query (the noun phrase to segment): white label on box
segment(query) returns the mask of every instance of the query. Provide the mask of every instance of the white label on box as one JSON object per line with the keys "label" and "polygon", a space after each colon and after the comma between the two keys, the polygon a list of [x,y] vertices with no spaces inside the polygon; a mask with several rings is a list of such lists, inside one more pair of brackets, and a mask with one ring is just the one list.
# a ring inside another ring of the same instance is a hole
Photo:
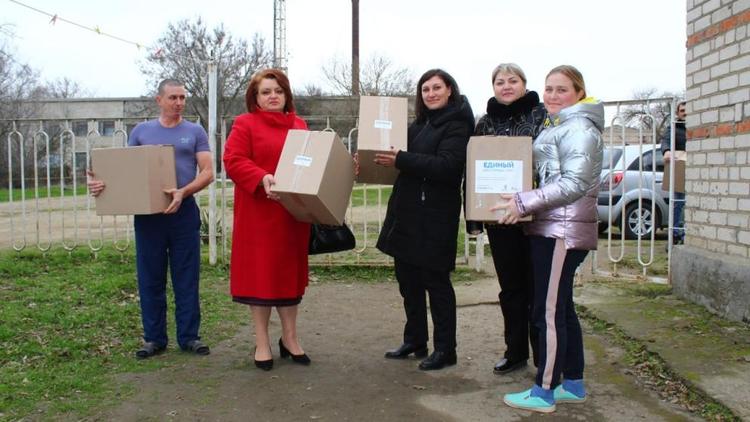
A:
{"label": "white label on box", "polygon": [[393,123],[392,125],[392,121],[388,120],[375,120],[374,123],[374,128],[381,129],[392,129]]}
{"label": "white label on box", "polygon": [[292,164],[299,166],[310,167],[312,162],[312,157],[301,155],[297,155],[294,160]]}
{"label": "white label on box", "polygon": [[511,193],[518,192],[523,190],[523,161],[519,160],[475,160],[475,193]]}

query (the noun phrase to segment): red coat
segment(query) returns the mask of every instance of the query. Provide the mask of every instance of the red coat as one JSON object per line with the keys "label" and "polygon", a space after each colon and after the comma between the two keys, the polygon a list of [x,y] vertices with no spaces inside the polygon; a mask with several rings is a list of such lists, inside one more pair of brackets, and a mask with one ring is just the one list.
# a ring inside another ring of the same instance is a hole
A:
{"label": "red coat", "polygon": [[302,296],[308,283],[308,245],[310,230],[310,224],[297,222],[279,202],[268,199],[261,182],[264,175],[275,174],[288,129],[307,129],[307,124],[293,113],[258,111],[239,115],[234,122],[230,135],[227,140],[223,159],[226,171],[235,184],[234,199],[234,220],[230,274],[231,296],[264,299],[294,299]]}

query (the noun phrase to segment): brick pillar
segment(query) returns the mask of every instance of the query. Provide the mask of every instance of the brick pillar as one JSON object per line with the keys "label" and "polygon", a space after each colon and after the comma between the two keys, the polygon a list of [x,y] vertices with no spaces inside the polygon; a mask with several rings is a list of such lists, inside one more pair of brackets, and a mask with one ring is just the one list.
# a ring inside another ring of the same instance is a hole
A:
{"label": "brick pillar", "polygon": [[687,0],[687,45],[686,63],[688,160],[686,174],[687,201],[685,210],[686,236],[685,247],[677,247],[673,256],[672,279],[677,294],[703,304],[714,311],[734,319],[750,321],[750,229],[750,165],[747,160],[750,149],[750,0]]}

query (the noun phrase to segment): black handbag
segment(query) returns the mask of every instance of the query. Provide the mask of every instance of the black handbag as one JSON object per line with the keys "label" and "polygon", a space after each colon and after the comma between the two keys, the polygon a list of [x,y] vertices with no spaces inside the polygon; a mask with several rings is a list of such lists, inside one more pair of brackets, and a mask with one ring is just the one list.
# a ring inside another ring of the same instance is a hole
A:
{"label": "black handbag", "polygon": [[311,224],[311,230],[309,244],[309,255],[337,252],[354,249],[356,241],[353,233],[345,223],[340,226],[317,224]]}

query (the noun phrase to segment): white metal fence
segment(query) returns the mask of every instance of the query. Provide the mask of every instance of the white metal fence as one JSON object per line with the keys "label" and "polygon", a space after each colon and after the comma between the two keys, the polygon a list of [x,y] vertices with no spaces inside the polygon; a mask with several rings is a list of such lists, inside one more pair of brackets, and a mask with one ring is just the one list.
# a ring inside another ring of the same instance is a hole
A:
{"label": "white metal fence", "polygon": [[[108,121],[94,120],[77,121],[20,119],[0,121],[0,128],[5,127],[4,162],[0,169],[0,181],[8,188],[0,204],[0,247],[22,251],[32,247],[44,252],[56,247],[71,251],[82,247],[95,253],[107,247],[123,252],[132,247],[132,217],[95,216],[91,197],[86,194],[85,172],[92,147],[125,146],[130,129],[144,118]],[[610,168],[603,180],[608,181],[606,237],[601,239],[599,252],[592,255],[591,271],[597,274],[623,276],[629,269],[632,275],[654,281],[664,281],[666,274],[650,271],[658,257],[671,254],[671,230],[657,235],[658,216],[663,216],[655,196],[660,194],[660,173],[657,169],[655,153],[651,155],[652,163],[644,162],[644,151],[659,149],[660,142],[656,132],[657,116],[649,112],[654,104],[667,105],[674,111],[675,98],[662,98],[646,101],[605,102],[608,127],[604,134],[609,158],[614,157],[613,150],[631,145],[639,146],[637,177],[638,183],[649,180],[649,186],[639,185],[634,199],[637,211],[645,220],[651,215],[653,231],[634,240],[626,240],[626,205],[619,208],[621,216],[611,214],[617,201],[613,188],[617,172],[630,172],[624,159],[621,168]],[[313,262],[333,264],[388,264],[390,260],[374,248],[382,223],[390,190],[389,186],[355,185],[346,220],[352,227],[357,239],[357,248],[353,252],[313,258]],[[232,215],[233,186],[221,166],[215,183],[197,195],[203,216],[202,233],[213,248],[218,261],[228,262]],[[459,248],[462,261],[480,269],[484,263],[486,236],[464,236],[461,228]],[[216,158],[221,157],[229,122],[221,121],[217,129]],[[329,117],[310,118],[320,127],[331,130]],[[358,129],[354,126],[342,139],[351,147]],[[626,111],[635,107],[648,111],[626,120]],[[657,240],[667,238],[668,250],[657,246]],[[618,187],[624,191],[630,181],[623,179]],[[667,226],[672,228],[672,208],[671,204]],[[673,203],[674,193],[669,191],[669,204]],[[652,129],[641,129],[649,122]],[[213,223],[214,230],[209,230],[209,221]],[[674,131],[673,116],[669,121]]]}
{"label": "white metal fence", "polygon": [[[92,198],[86,194],[86,174],[92,148],[119,146],[126,146],[129,130],[142,119],[115,120],[102,135],[101,121],[87,120],[85,128],[80,126],[74,131],[74,122],[63,120],[46,120],[20,119],[0,122],[8,128],[4,141],[6,159],[0,173],[6,197],[0,200],[0,232],[4,241],[0,242],[0,247],[12,248],[18,252],[35,248],[45,253],[56,246],[71,251],[82,248],[95,253],[108,246],[125,253],[131,246],[133,237],[132,216],[96,216]],[[313,262],[332,264],[385,264],[391,261],[374,247],[384,218],[390,187],[375,185],[356,185],[347,215],[347,222],[353,229],[357,238],[357,247],[353,252],[312,258]],[[217,261],[228,262],[232,223],[233,185],[226,175],[222,165],[210,189],[205,189],[195,196],[202,210],[202,237],[206,243],[216,245]],[[214,149],[215,158],[221,157],[229,123],[223,120],[217,132],[217,142]],[[324,130],[332,130],[328,117],[306,118],[312,127],[325,125]],[[343,139],[351,149],[350,139],[357,131],[353,127]],[[213,213],[214,230],[209,230],[209,217]]]}
{"label": "white metal fence", "polygon": [[[672,247],[673,208],[674,202],[673,179],[668,193],[662,190],[663,173],[662,168],[664,164],[661,157],[661,138],[657,129],[661,119],[666,119],[665,128],[670,135],[673,150],[674,144],[676,97],[645,100],[606,102],[608,130],[603,133],[608,161],[603,164],[608,169],[603,171],[602,190],[606,195],[600,195],[599,205],[606,210],[606,217],[600,227],[607,232],[606,242],[600,242],[600,248],[591,255],[591,271],[596,274],[622,277],[631,276],[661,283],[668,282]],[[663,248],[657,240],[657,231],[661,227],[667,232],[660,235],[667,240]],[[654,110],[665,110],[668,114],[655,115]],[[616,159],[617,150],[623,151],[619,163]],[[656,268],[658,262],[664,262],[663,271]],[[636,152],[628,154],[626,159],[625,152],[628,148]],[[606,250],[606,260],[600,259],[599,254],[603,254]],[[626,240],[628,234],[634,239]],[[675,172],[670,171],[672,179]],[[634,109],[642,112],[633,113]]]}

